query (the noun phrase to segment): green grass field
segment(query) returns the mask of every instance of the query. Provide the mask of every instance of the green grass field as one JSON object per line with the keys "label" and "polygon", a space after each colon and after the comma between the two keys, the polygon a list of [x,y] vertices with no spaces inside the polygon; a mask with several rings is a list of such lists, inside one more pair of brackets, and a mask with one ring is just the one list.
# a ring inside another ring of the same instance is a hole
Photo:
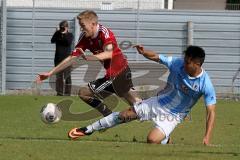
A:
{"label": "green grass field", "polygon": [[[85,126],[95,120],[83,121],[61,121],[57,124],[53,125],[46,125],[40,119],[39,112],[42,106],[50,101],[56,103],[66,98],[71,98],[75,102],[72,108],[72,112],[86,111],[90,108],[85,105],[76,97],[24,96],[0,96],[0,160],[15,160],[19,159],[24,160],[60,160],[85,159],[89,160],[94,159],[98,160],[102,159],[106,160],[111,159],[131,159],[137,160],[162,159],[202,159],[225,159],[240,159],[240,103],[228,100],[218,100],[216,122],[213,135],[212,142],[216,146],[212,147],[206,147],[201,144],[205,129],[205,109],[201,101],[195,106],[191,114],[192,120],[183,122],[175,130],[172,135],[174,144],[170,145],[150,145],[146,143],[146,137],[152,126],[152,122],[145,122],[141,123],[136,121],[113,128],[101,133],[95,133],[91,136],[85,137],[76,141],[70,141],[67,137],[68,130],[74,127]],[[116,110],[121,110],[125,107],[121,103]]]}

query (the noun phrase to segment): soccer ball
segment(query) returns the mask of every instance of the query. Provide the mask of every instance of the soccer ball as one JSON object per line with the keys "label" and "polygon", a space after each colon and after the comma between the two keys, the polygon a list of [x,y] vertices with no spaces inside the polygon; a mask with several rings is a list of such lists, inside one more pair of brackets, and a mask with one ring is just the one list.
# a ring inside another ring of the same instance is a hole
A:
{"label": "soccer ball", "polygon": [[61,118],[62,114],[61,110],[59,108],[56,104],[52,103],[50,103],[46,104],[46,105],[42,107],[41,112],[40,110],[41,119],[44,123],[51,124],[53,124],[59,122]]}

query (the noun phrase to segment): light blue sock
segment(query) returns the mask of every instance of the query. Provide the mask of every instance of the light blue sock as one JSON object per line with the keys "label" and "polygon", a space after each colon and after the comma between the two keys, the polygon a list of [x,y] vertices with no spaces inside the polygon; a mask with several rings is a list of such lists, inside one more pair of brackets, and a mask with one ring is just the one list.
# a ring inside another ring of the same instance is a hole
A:
{"label": "light blue sock", "polygon": [[114,126],[122,123],[122,120],[119,119],[119,113],[121,112],[114,112],[109,115],[105,117],[104,117],[101,119],[88,126],[87,125],[87,129],[86,133],[91,133],[95,131],[99,131],[100,130],[109,128],[114,127]]}

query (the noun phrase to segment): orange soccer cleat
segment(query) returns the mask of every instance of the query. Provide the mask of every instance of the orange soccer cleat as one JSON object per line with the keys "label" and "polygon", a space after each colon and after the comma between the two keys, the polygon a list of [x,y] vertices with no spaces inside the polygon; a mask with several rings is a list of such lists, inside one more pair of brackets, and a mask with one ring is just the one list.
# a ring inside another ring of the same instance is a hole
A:
{"label": "orange soccer cleat", "polygon": [[87,128],[85,127],[81,128],[75,128],[71,129],[68,133],[68,137],[73,140],[77,140],[76,139],[83,136],[93,134],[91,133],[86,133]]}

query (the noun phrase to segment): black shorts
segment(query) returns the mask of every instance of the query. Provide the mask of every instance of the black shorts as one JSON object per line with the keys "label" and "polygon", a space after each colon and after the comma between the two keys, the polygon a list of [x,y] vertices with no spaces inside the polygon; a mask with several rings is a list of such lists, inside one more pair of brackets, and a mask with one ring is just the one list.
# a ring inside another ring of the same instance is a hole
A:
{"label": "black shorts", "polygon": [[121,97],[130,90],[133,86],[132,80],[131,71],[129,67],[126,68],[126,69],[122,71],[119,75],[113,78],[109,79],[104,78],[100,78],[96,80],[89,82],[88,85],[92,92],[103,98],[109,95],[114,93],[119,96]]}

